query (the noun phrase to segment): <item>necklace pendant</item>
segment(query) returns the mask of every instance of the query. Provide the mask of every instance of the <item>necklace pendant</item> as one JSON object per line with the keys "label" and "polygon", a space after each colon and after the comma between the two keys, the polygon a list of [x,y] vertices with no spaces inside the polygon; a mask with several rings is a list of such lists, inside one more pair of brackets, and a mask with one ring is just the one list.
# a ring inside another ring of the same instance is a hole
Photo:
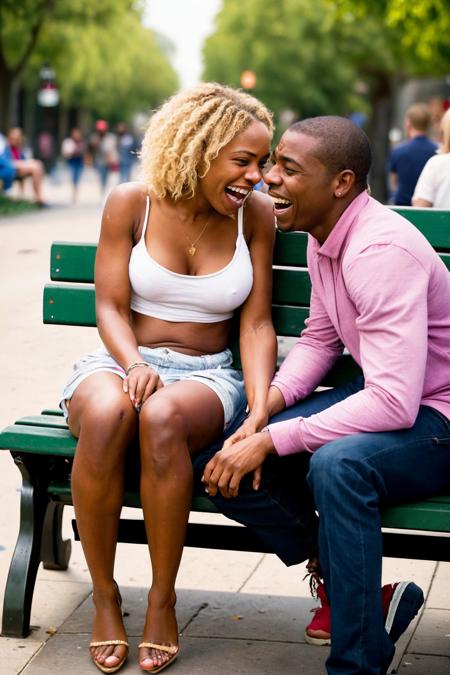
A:
{"label": "necklace pendant", "polygon": [[189,255],[194,256],[196,252],[196,248],[193,244],[189,247],[188,251]]}

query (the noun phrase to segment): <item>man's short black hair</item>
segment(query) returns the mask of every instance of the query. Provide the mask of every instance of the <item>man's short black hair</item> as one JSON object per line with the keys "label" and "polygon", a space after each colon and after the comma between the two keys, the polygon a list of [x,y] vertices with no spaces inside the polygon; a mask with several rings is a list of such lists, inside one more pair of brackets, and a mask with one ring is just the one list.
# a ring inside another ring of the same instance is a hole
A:
{"label": "man's short black hair", "polygon": [[288,130],[311,136],[320,140],[317,149],[316,156],[329,170],[333,175],[347,169],[354,172],[356,186],[362,190],[367,188],[367,177],[370,169],[372,156],[369,140],[363,130],[347,118],[338,116],[320,116],[302,120],[291,125]]}

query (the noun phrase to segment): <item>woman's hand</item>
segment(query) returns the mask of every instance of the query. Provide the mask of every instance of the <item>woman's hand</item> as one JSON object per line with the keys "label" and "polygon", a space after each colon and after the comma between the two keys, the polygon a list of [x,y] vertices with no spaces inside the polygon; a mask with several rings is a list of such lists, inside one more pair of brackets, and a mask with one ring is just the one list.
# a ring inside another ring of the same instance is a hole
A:
{"label": "woman's hand", "polygon": [[123,391],[129,394],[132,404],[139,413],[142,406],[149,397],[156,391],[164,386],[164,385],[158,374],[149,366],[143,364],[130,370],[128,374],[123,381]]}
{"label": "woman's hand", "polygon": [[230,436],[227,439],[224,443],[223,448],[226,448],[241,440],[258,432],[266,426],[268,421],[268,415],[266,414],[260,415],[250,412],[245,419],[239,428]]}

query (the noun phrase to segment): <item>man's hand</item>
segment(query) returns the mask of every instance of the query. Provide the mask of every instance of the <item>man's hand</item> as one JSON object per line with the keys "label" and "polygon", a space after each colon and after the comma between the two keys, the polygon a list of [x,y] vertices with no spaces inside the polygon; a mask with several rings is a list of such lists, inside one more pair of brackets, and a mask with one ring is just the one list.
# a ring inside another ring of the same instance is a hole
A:
{"label": "man's hand", "polygon": [[224,497],[228,498],[237,496],[240,482],[243,476],[254,470],[253,486],[255,490],[259,488],[261,475],[261,467],[268,454],[274,452],[274,447],[269,431],[262,431],[221,449],[206,465],[202,479],[206,490],[211,496],[215,496],[218,489]]}

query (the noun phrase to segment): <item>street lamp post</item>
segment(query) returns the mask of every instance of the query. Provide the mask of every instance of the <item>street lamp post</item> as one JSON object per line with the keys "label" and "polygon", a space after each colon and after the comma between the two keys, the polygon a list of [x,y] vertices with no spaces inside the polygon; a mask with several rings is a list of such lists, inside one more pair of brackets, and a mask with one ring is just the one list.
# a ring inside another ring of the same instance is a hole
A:
{"label": "street lamp post", "polygon": [[40,106],[45,107],[54,107],[58,105],[59,101],[59,92],[56,85],[55,78],[55,71],[46,64],[39,72],[39,74],[41,81],[40,87],[37,94],[37,101]]}

